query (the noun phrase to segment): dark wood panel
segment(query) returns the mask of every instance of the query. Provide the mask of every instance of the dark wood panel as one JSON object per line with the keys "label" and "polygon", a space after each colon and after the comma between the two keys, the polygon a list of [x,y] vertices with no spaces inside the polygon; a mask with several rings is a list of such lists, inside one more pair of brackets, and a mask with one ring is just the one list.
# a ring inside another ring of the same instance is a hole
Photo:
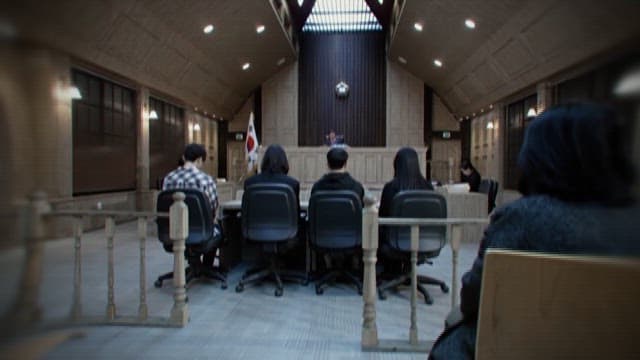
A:
{"label": "dark wood panel", "polygon": [[[356,32],[352,33],[303,33],[301,39],[299,70],[299,137],[298,142],[300,146],[315,146],[323,144],[325,134],[334,128],[338,134],[343,134],[346,143],[352,146],[385,146],[386,130],[386,74],[385,37],[383,32]],[[335,87],[342,80],[350,86],[349,97],[341,98],[336,96]]]}
{"label": "dark wood panel", "polygon": [[156,188],[160,185],[160,180],[170,172],[176,168],[184,150],[185,144],[185,131],[184,110],[181,108],[156,98],[150,97],[149,101],[150,105],[150,110],[154,110],[158,115],[158,119],[149,119],[149,145],[150,188]]}
{"label": "dark wood panel", "polygon": [[227,178],[227,143],[228,123],[225,121],[219,121],[218,124],[218,178]]}
{"label": "dark wood panel", "polygon": [[80,91],[82,98],[73,101],[72,113],[73,143],[73,194],[78,195],[105,192],[131,190],[136,188],[136,123],[135,118],[134,91],[104,79],[75,68],[72,72],[73,82]]}

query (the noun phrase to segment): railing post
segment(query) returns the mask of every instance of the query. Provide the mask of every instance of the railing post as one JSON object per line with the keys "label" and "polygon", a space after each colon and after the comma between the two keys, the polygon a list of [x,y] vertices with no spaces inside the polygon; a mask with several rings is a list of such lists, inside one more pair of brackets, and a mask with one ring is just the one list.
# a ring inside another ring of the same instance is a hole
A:
{"label": "railing post", "polygon": [[81,265],[82,264],[81,257],[81,244],[83,233],[83,217],[77,215],[74,219],[74,274],[73,301],[70,316],[71,320],[77,320],[81,317],[82,311],[82,306],[81,301],[82,295],[81,284],[82,280]]}
{"label": "railing post", "polygon": [[458,252],[460,247],[462,236],[462,224],[455,224],[450,226],[450,243],[452,251],[452,283],[451,308],[454,309],[457,305],[458,283]]}
{"label": "railing post", "polygon": [[14,329],[19,328],[25,328],[40,320],[42,311],[38,303],[39,292],[42,276],[43,252],[43,241],[46,234],[46,223],[43,215],[50,211],[50,206],[47,200],[47,195],[43,192],[37,192],[30,197],[27,226],[28,231],[25,243],[25,263],[22,272],[19,291],[12,311],[8,314],[9,322]]}
{"label": "railing post", "polygon": [[106,316],[107,320],[111,320],[115,319],[116,311],[114,289],[114,243],[115,225],[115,221],[112,216],[108,216],[105,220],[105,234],[107,239],[108,261],[108,295],[106,312]]}
{"label": "railing post", "polygon": [[174,295],[174,304],[170,316],[170,323],[177,325],[184,326],[187,324],[189,317],[188,305],[186,303],[185,270],[184,256],[185,242],[188,235],[188,208],[184,202],[185,196],[183,192],[176,192],[173,196],[174,203],[170,206],[170,237],[173,242],[174,264],[174,275],[173,279],[175,288]]}
{"label": "railing post", "polygon": [[373,347],[378,345],[378,340],[376,320],[376,312],[375,308],[377,287],[375,266],[377,260],[376,256],[378,245],[378,211],[376,208],[376,199],[368,194],[364,199],[365,207],[363,210],[362,233],[363,260],[364,264],[363,289],[363,299],[364,303],[363,310],[363,319],[361,345],[364,348]]}
{"label": "railing post", "polygon": [[140,243],[140,302],[138,312],[138,316],[140,320],[146,320],[148,316],[148,309],[146,301],[146,248],[147,226],[147,217],[138,217],[138,235]]}
{"label": "railing post", "polygon": [[419,225],[412,225],[411,228],[410,242],[411,256],[410,260],[411,264],[411,294],[410,305],[411,309],[410,316],[410,332],[409,341],[411,345],[418,345],[417,315],[416,307],[417,299],[417,288],[418,284],[417,279],[417,260],[419,236]]}

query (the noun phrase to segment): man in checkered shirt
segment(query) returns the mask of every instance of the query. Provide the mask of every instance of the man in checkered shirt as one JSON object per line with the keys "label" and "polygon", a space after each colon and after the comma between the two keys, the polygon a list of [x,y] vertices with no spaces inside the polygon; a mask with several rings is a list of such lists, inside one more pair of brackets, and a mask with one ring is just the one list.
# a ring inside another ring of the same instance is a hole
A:
{"label": "man in checkered shirt", "polygon": [[[203,164],[207,157],[207,153],[203,145],[193,143],[186,146],[183,156],[184,164],[171,172],[163,179],[163,190],[182,189],[192,189],[201,190],[208,198],[211,204],[213,216],[212,222],[214,222],[214,237],[222,235],[220,229],[215,222],[216,212],[218,203],[215,183],[212,177],[201,170]],[[215,256],[215,248],[212,253],[203,254],[202,264],[213,267]]]}

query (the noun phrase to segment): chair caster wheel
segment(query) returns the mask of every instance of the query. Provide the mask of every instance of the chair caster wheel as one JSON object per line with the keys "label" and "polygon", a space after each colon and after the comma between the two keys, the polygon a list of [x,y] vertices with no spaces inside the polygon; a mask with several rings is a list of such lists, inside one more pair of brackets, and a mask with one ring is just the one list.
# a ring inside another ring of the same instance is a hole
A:
{"label": "chair caster wheel", "polygon": [[316,287],[315,291],[317,295],[322,295],[324,293],[324,289],[320,287]]}
{"label": "chair caster wheel", "polygon": [[283,294],[283,289],[281,288],[277,288],[274,293],[275,297],[281,297]]}
{"label": "chair caster wheel", "polygon": [[154,283],[154,287],[159,288],[163,287],[162,286],[162,280],[156,280]]}
{"label": "chair caster wheel", "polygon": [[425,299],[426,306],[427,305],[432,305],[433,303],[433,299],[429,298]]}
{"label": "chair caster wheel", "polygon": [[440,286],[442,291],[446,294],[449,293],[449,287],[445,284],[443,284]]}
{"label": "chair caster wheel", "polygon": [[236,286],[235,291],[238,293],[242,292],[244,289],[244,285],[240,284]]}
{"label": "chair caster wheel", "polygon": [[227,289],[228,285],[226,282],[223,282],[221,285],[221,289]]}

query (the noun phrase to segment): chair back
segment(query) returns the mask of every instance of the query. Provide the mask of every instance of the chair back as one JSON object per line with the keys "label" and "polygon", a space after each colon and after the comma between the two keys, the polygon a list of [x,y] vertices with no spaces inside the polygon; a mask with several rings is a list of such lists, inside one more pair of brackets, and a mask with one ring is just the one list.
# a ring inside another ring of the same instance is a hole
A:
{"label": "chair back", "polygon": [[640,317],[638,313],[638,300],[640,296],[640,261],[636,260],[568,255],[559,255],[491,249],[485,253],[476,343],[476,359],[483,360],[520,359],[624,359],[637,358],[638,353],[637,342],[640,337]]}
{"label": "chair back", "polygon": [[243,237],[249,240],[259,242],[282,242],[295,238],[298,230],[299,208],[298,200],[292,188],[288,184],[274,183],[253,184],[246,188],[243,194],[242,201],[242,225],[241,225]]}
{"label": "chair back", "polygon": [[360,248],[362,241],[362,203],[360,198],[355,192],[347,190],[334,190],[330,191],[320,191],[314,192],[309,201],[308,215],[309,217],[309,240],[312,246],[322,249],[339,249]]}
{"label": "chair back", "polygon": [[[447,218],[447,208],[446,199],[441,195],[433,191],[423,190],[410,190],[400,192],[393,197],[390,217],[407,218]],[[419,253],[428,254],[433,256],[437,256],[444,245],[446,240],[446,225],[437,225],[433,226],[420,226]],[[410,227],[406,226],[388,227],[388,240],[389,244],[393,249],[404,252],[410,252]]]}
{"label": "chair back", "polygon": [[483,179],[480,184],[478,192],[483,193],[487,195],[488,203],[488,211],[489,213],[496,207],[495,201],[497,196],[499,184],[498,181],[491,179]]}
{"label": "chair back", "polygon": [[491,189],[492,183],[491,185],[491,180],[487,179],[482,179],[479,185],[478,192],[481,193],[486,194],[488,195]]}
{"label": "chair back", "polygon": [[[186,240],[186,245],[195,245],[202,244],[212,239],[214,232],[213,213],[209,199],[202,191],[193,189],[174,189],[170,190],[165,190],[159,193],[157,200],[156,210],[159,212],[169,212],[169,208],[173,203],[173,193],[182,191],[185,195],[184,201],[188,208],[189,234]],[[172,247],[172,241],[169,236],[169,218],[164,217],[156,219],[159,240],[164,244],[165,250],[171,251]]]}

